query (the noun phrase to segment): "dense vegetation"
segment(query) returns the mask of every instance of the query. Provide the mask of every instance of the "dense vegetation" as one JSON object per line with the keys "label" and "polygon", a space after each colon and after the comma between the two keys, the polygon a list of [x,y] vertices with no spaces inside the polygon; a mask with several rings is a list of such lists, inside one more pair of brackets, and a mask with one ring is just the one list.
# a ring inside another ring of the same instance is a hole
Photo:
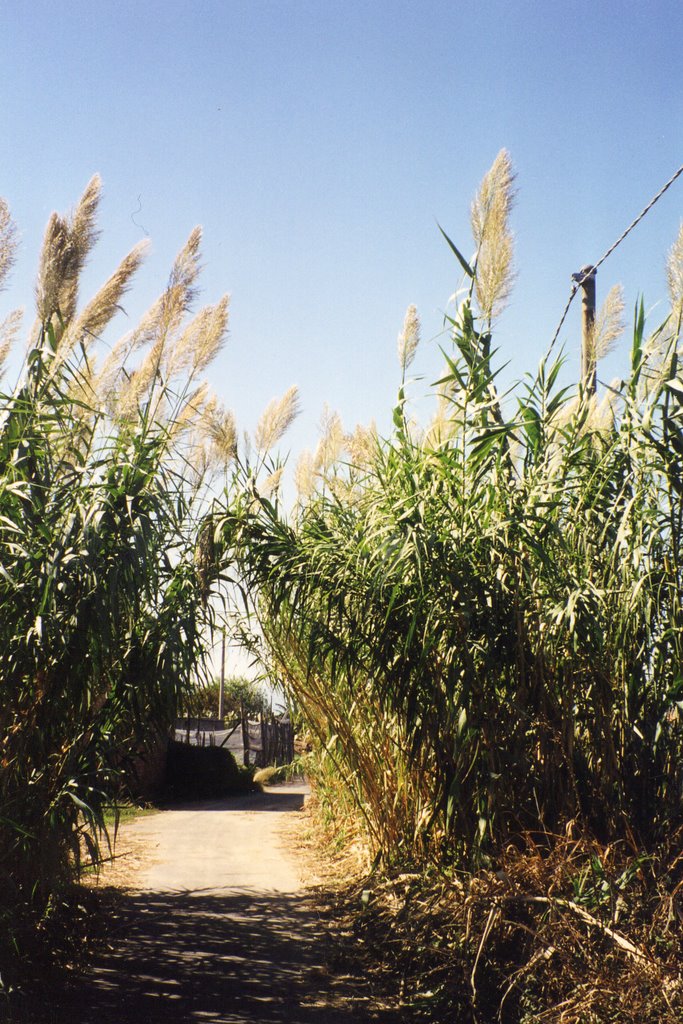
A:
{"label": "dense vegetation", "polygon": [[[469,263],[449,240],[464,275],[464,295],[448,323],[443,372],[434,386],[434,418],[423,428],[410,417],[406,373],[420,336],[416,312],[411,308],[398,346],[403,375],[389,438],[367,429],[345,438],[335,417],[316,457],[300,465],[301,498],[293,517],[283,515],[277,501],[259,494],[257,476],[245,465],[242,497],[231,496],[218,528],[226,559],[237,561],[261,634],[254,646],[271,672],[284,681],[319,744],[312,766],[326,802],[339,819],[354,812],[373,856],[389,868],[437,865],[440,871],[499,868],[512,849],[552,850],[562,837],[584,835],[587,846],[555,890],[571,897],[586,865],[604,873],[616,842],[625,859],[616,875],[633,878],[641,855],[670,841],[682,822],[683,707],[683,385],[679,365],[683,272],[683,235],[668,258],[671,313],[649,333],[640,303],[633,322],[629,375],[595,395],[589,379],[566,388],[562,358],[549,353],[538,369],[502,398],[492,333],[513,281],[512,240],[508,224],[513,195],[512,171],[503,151],[486,177],[471,209],[476,255]],[[621,331],[622,303],[612,291],[592,330],[588,364],[602,357]],[[605,883],[609,907],[593,894],[602,924],[613,926],[619,884]],[[668,900],[680,879],[680,865],[668,875]],[[476,935],[482,952],[492,921]]]}
{"label": "dense vegetation", "polygon": [[[389,437],[361,427],[348,436],[332,414],[318,451],[298,463],[299,502],[288,517],[278,499],[282,469],[269,455],[298,410],[296,388],[267,408],[244,458],[236,460],[235,425],[200,379],[226,334],[227,300],[187,318],[196,290],[200,233],[195,231],[177,258],[166,290],[134,329],[99,357],[108,329],[143,255],[135,248],[91,301],[79,308],[78,279],[94,242],[99,183],[94,179],[70,218],[53,215],[46,233],[37,288],[37,316],[19,383],[0,398],[0,873],[4,935],[16,931],[17,907],[41,915],[84,860],[98,860],[104,806],[127,781],[192,692],[212,618],[211,587],[220,576],[237,617],[246,606],[239,633],[316,741],[306,766],[337,829],[358,835],[385,880],[365,883],[359,940],[388,942],[405,987],[411,969],[432,980],[419,1005],[437,1018],[457,1002],[464,1020],[637,1021],[647,1004],[656,1019],[676,1021],[681,1010],[679,915],[683,737],[683,382],[679,366],[683,284],[683,230],[669,255],[670,313],[651,331],[639,303],[632,327],[629,373],[595,395],[591,374],[569,387],[562,357],[549,352],[536,371],[502,396],[493,332],[515,276],[509,219],[515,190],[509,159],[503,151],[489,171],[471,208],[475,255],[471,262],[447,239],[465,279],[458,304],[447,319],[442,371],[433,386],[433,417],[423,427],[411,416],[409,369],[420,339],[417,312],[410,307],[399,342],[401,381]],[[622,330],[620,296],[611,292],[589,340],[588,367],[603,356]],[[15,238],[9,212],[0,202],[0,284],[12,265]],[[209,507],[209,484],[235,462],[230,484]],[[603,985],[584,979],[596,954],[612,973]],[[4,356],[19,324],[12,313],[1,326]]]}
{"label": "dense vegetation", "polygon": [[[201,374],[226,337],[227,299],[186,317],[196,292],[200,236],[196,229],[176,259],[167,288],[136,326],[112,345],[104,336],[142,259],[142,246],[133,249],[89,303],[78,306],[79,276],[95,241],[100,185],[95,177],[70,217],[52,216],[45,235],[37,287],[37,315],[18,385],[0,397],[0,818],[0,873],[3,940],[15,934],[23,911],[41,916],[82,864],[99,859],[105,806],[133,780],[149,749],[163,743],[179,697],[188,687],[201,660],[208,618],[206,561],[196,541],[202,489],[213,466],[224,467],[234,451],[235,427],[201,382]],[[14,255],[15,231],[6,206],[0,203],[0,276],[8,274]],[[2,324],[3,359],[20,324],[16,312]]]}

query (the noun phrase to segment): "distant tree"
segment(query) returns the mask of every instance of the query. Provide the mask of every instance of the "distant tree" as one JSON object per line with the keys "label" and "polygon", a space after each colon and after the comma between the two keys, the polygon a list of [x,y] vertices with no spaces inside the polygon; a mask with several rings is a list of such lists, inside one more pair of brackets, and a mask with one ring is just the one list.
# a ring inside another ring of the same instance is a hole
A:
{"label": "distant tree", "polygon": [[[225,680],[224,689],[224,719],[233,719],[241,714],[243,708],[248,718],[254,718],[270,709],[270,700],[260,684],[243,677],[230,677]],[[218,718],[220,681],[215,679],[204,685],[199,685],[188,698],[187,711],[192,716]]]}

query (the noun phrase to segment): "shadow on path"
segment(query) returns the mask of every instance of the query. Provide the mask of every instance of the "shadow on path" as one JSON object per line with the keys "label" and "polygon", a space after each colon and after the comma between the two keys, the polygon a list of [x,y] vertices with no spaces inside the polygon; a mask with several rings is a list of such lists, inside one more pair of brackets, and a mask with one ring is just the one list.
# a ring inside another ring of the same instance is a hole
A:
{"label": "shadow on path", "polygon": [[277,812],[298,811],[304,806],[305,791],[297,791],[292,787],[279,790],[273,787],[263,791],[201,801],[178,801],[161,806],[163,811],[234,811],[243,812],[258,811]]}
{"label": "shadow on path", "polygon": [[135,889],[100,889],[101,918],[93,917],[97,945],[85,972],[45,977],[32,989],[12,997],[12,1016],[4,1019],[0,1002],[0,1022],[7,1018],[15,1024],[307,1024],[362,1024],[372,1021],[388,1024],[392,1018],[382,1011],[371,1012],[368,982],[363,978],[326,969],[326,961],[339,951],[321,920],[322,900],[300,888],[299,875],[277,840],[283,815],[251,815],[251,811],[291,812],[301,808],[307,788],[299,784],[269,788],[264,792],[174,807],[179,813],[150,816],[131,823],[126,842],[139,842],[130,876],[117,882]]}
{"label": "shadow on path", "polygon": [[121,896],[106,931],[109,946],[96,957],[86,977],[74,978],[61,993],[51,989],[47,998],[28,999],[14,1019],[26,1024],[191,1024],[202,1021],[217,1024],[313,1024],[361,1024],[367,1020],[388,1021],[388,1017],[367,1014],[367,995],[362,979],[328,975],[323,964],[328,943],[310,896],[230,890],[223,893],[135,893]]}

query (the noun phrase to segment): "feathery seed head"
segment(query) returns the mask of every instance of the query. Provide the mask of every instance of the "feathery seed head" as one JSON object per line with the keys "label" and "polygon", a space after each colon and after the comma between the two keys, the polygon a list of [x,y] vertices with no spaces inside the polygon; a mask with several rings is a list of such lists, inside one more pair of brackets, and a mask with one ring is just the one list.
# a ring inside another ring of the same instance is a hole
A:
{"label": "feathery seed head", "polygon": [[110,408],[116,397],[119,386],[124,376],[124,367],[131,350],[131,344],[130,335],[126,335],[117,341],[105,359],[101,369],[97,374],[93,382],[93,387],[103,407]]}
{"label": "feathery seed head", "polygon": [[344,452],[346,440],[341,419],[338,413],[325,406],[320,424],[322,435],[317,447],[314,462],[314,470],[323,475],[327,474]]}
{"label": "feathery seed head", "polygon": [[378,441],[376,425],[373,420],[368,427],[358,424],[353,433],[345,437],[345,446],[348,451],[351,463],[358,468],[365,468],[371,465],[377,452],[378,446]]}
{"label": "feathery seed head", "polygon": [[200,310],[178,337],[169,352],[167,360],[167,369],[169,376],[189,368],[192,377],[206,369],[225,343],[227,335],[229,306],[229,297],[225,296],[215,305],[207,306]]}
{"label": "feathery seed head", "polygon": [[189,310],[197,294],[197,278],[201,269],[199,261],[199,247],[201,240],[201,229],[197,226],[191,233],[187,241],[176,258],[165,291],[149,311],[145,323],[145,330],[153,330],[156,341],[160,343],[160,353],[166,350],[166,342],[179,329],[185,315]]}
{"label": "feathery seed head", "polygon": [[9,314],[0,324],[0,373],[3,372],[4,366],[15,339],[20,330],[23,318],[23,309],[16,309]]}
{"label": "feathery seed head", "polygon": [[147,312],[138,326],[128,338],[128,352],[151,340],[152,344],[140,368],[131,375],[120,396],[120,409],[123,416],[129,415],[138,404],[142,396],[159,372],[166,353],[170,348],[173,333],[178,329],[196,293],[196,280],[200,269],[199,260],[199,246],[201,239],[201,229],[195,228],[175,261],[166,290]]}
{"label": "feathery seed head", "polygon": [[206,369],[224,345],[227,337],[229,310],[229,296],[225,294],[216,305],[207,307],[205,330],[195,349],[193,354],[192,371],[193,375]]}
{"label": "feathery seed head", "polygon": [[202,227],[196,226],[190,234],[187,241],[176,257],[169,280],[169,291],[177,290],[182,294],[185,312],[190,307],[197,294],[197,279],[201,269],[200,258],[200,247],[202,236]]}
{"label": "feathery seed head", "polygon": [[116,399],[119,415],[125,419],[135,414],[145,394],[153,390],[153,385],[159,371],[160,361],[163,348],[163,340],[159,340],[151,347],[140,366],[129,374],[124,371],[125,381],[122,385]]}
{"label": "feathery seed head", "polygon": [[99,236],[99,232],[96,227],[96,218],[102,190],[102,183],[99,175],[95,174],[88,184],[72,215],[70,226],[70,230],[74,246],[78,254],[79,263],[81,269],[94,246]]}
{"label": "feathery seed head", "polygon": [[273,446],[279,442],[300,411],[298,390],[297,386],[291,386],[282,398],[272,400],[265,409],[258,423],[255,434],[255,443],[257,451],[262,454],[267,453]]}
{"label": "feathery seed head", "polygon": [[669,252],[667,260],[667,281],[672,309],[679,312],[683,306],[683,221],[676,239]]}
{"label": "feathery seed head", "polygon": [[207,396],[209,388],[207,382],[203,382],[200,386],[195,389],[183,402],[179,409],[175,410],[169,426],[171,433],[175,436],[196,425],[204,413],[208,404]]}
{"label": "feathery seed head", "polygon": [[14,262],[17,244],[16,235],[16,229],[11,217],[8,204],[4,199],[0,197],[0,289]]}
{"label": "feathery seed head", "polygon": [[280,466],[269,475],[259,487],[259,490],[263,497],[270,498],[279,491],[280,486],[284,470],[284,466]]}
{"label": "feathery seed head", "polygon": [[142,377],[138,369],[126,375],[119,388],[114,392],[109,392],[117,416],[124,420],[132,417],[138,408],[140,400],[149,382]]}
{"label": "feathery seed head", "polygon": [[601,359],[613,349],[614,345],[625,329],[625,324],[623,319],[624,305],[623,289],[621,285],[615,285],[609,292],[602,306],[595,319],[590,342],[593,358],[597,360]]}
{"label": "feathery seed head", "polygon": [[671,377],[672,369],[672,359],[678,364],[679,357],[677,353],[679,332],[678,321],[683,311],[680,306],[677,316],[675,305],[671,316],[664,326],[664,329],[654,331],[646,340],[642,349],[643,361],[639,377],[637,391],[638,399],[643,400],[646,396],[656,394]]}
{"label": "feathery seed head", "polygon": [[41,323],[47,323],[60,306],[59,300],[64,281],[72,279],[76,263],[75,252],[66,221],[54,211],[48,221],[44,236],[36,288],[36,301],[38,317]]}
{"label": "feathery seed head", "polygon": [[299,457],[295,467],[294,478],[296,488],[299,501],[302,502],[309,498],[313,492],[315,485],[315,480],[316,476],[314,466],[314,459],[312,453],[308,450],[304,450]]}
{"label": "feathery seed head", "polygon": [[234,414],[225,408],[214,398],[207,403],[202,420],[202,425],[206,435],[211,443],[213,460],[224,467],[237,456],[237,429]]}
{"label": "feathery seed head", "polygon": [[122,260],[119,266],[77,317],[71,333],[75,341],[80,341],[87,346],[94,337],[98,337],[119,309],[121,299],[128,289],[146,254],[148,246],[146,242],[141,242]]}
{"label": "feathery seed head", "polygon": [[59,313],[59,323],[54,325],[59,340],[66,324],[72,319],[76,308],[78,292],[78,279],[97,237],[95,220],[101,192],[101,180],[96,174],[88,184],[71,217],[62,217],[53,212],[46,229],[41,255],[37,287],[37,310],[41,323],[47,323],[55,313]]}
{"label": "feathery seed head", "polygon": [[163,333],[162,329],[165,307],[166,293],[164,292],[149,308],[143,315],[134,329],[121,339],[121,352],[125,351],[127,356],[153,342]]}
{"label": "feathery seed head", "polygon": [[513,262],[513,240],[509,225],[509,219],[515,196],[514,181],[515,177],[508,152],[504,148],[498,154],[491,168],[484,178],[471,208],[471,222],[473,235],[477,245],[476,268],[476,294],[478,303],[483,316],[490,321],[502,311],[509,297],[514,277]]}
{"label": "feathery seed head", "polygon": [[420,322],[415,304],[410,305],[406,312],[402,330],[398,337],[398,352],[399,362],[403,375],[412,362],[420,340]]}

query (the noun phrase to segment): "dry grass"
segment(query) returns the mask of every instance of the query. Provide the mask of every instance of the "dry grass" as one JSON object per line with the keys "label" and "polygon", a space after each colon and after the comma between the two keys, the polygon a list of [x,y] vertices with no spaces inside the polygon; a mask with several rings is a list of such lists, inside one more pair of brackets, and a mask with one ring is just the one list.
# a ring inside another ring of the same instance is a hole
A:
{"label": "dry grass", "polygon": [[335,888],[359,882],[366,877],[370,866],[367,849],[354,822],[347,822],[345,827],[340,827],[340,821],[331,821],[324,812],[314,790],[306,799],[303,808],[298,814],[289,816],[285,823],[282,834],[288,848],[295,853],[300,865],[305,884],[318,887]]}
{"label": "dry grass", "polygon": [[324,820],[314,797],[288,835],[290,844],[308,865],[309,884],[315,884],[333,920],[338,968],[362,970],[370,977],[379,1005],[398,1005],[401,1021],[441,1022],[447,1020],[477,1024],[638,1024],[648,1020],[676,1024],[683,1018],[683,944],[679,930],[683,914],[683,856],[679,854],[680,836],[646,858],[621,844],[604,846],[585,836],[543,837],[543,845],[528,835],[502,853],[495,867],[472,874],[427,869],[372,875],[356,844],[338,844],[339,827]]}

